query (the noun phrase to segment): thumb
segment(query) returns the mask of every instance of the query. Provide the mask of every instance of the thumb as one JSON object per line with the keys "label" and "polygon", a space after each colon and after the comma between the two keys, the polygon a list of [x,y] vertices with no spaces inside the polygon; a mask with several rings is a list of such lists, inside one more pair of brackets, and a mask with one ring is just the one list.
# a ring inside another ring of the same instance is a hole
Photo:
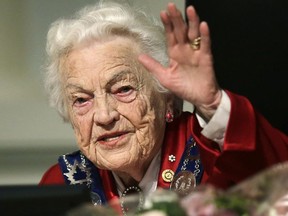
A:
{"label": "thumb", "polygon": [[138,57],[139,62],[150,72],[155,75],[155,77],[159,80],[161,80],[161,77],[165,75],[165,67],[160,63],[153,58],[145,54],[140,54]]}

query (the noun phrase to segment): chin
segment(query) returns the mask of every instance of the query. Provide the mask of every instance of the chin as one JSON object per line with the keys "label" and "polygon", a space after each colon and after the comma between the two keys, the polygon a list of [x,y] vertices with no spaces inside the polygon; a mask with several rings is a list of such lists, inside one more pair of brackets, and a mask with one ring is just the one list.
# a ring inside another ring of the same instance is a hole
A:
{"label": "chin", "polygon": [[[125,171],[133,169],[136,165],[137,169],[139,169],[139,163],[137,159],[130,161],[132,160],[115,160],[115,157],[113,161],[108,162],[108,160],[107,160],[99,166],[97,167],[104,169],[115,171],[121,171],[125,172]],[[122,158],[124,158],[123,156]]]}

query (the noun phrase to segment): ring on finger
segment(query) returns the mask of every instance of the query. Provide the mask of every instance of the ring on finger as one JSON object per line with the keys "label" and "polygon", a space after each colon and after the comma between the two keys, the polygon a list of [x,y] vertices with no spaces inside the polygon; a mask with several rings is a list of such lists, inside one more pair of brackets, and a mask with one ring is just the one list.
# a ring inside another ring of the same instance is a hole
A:
{"label": "ring on finger", "polygon": [[199,50],[200,48],[201,37],[198,37],[196,38],[190,42],[190,45],[193,50]]}

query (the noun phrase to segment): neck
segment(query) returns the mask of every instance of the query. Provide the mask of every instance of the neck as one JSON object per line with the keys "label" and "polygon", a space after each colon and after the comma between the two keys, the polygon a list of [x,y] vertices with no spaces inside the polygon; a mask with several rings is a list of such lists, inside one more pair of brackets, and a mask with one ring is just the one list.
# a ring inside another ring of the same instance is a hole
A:
{"label": "neck", "polygon": [[138,185],[143,178],[146,173],[148,169],[148,168],[153,160],[159,152],[161,150],[157,149],[154,153],[149,156],[151,157],[144,159],[146,160],[139,160],[139,162],[133,166],[131,166],[127,168],[124,170],[119,171],[114,171],[114,172],[121,180],[125,187],[133,186]]}
{"label": "neck", "polygon": [[137,165],[137,167],[130,167],[128,171],[115,171],[115,173],[121,180],[125,187],[134,186],[139,184],[139,183],[143,178],[151,162],[150,160],[149,163],[142,164],[142,166]]}
{"label": "neck", "polygon": [[132,177],[129,175],[125,173],[116,173],[119,177],[126,188],[127,187],[137,185],[138,185],[141,180],[137,180]]}

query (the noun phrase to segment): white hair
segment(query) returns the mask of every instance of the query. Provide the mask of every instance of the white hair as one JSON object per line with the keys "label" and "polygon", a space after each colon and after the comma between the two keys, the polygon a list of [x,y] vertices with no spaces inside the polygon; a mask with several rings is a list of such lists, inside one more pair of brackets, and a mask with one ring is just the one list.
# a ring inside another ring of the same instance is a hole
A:
{"label": "white hair", "polygon": [[[120,3],[104,0],[94,5],[87,6],[78,12],[70,19],[60,19],[53,23],[48,31],[47,40],[47,64],[45,67],[45,86],[48,93],[51,107],[55,107],[64,120],[68,120],[68,116],[65,104],[62,86],[60,82],[61,70],[61,59],[69,53],[74,47],[83,42],[93,40],[100,40],[115,35],[119,35],[128,37],[132,36],[138,43],[143,52],[151,56],[164,65],[168,65],[168,59],[166,47],[166,41],[162,24],[159,21],[138,8],[135,8],[126,2]],[[168,91],[155,79],[156,87],[160,92],[167,93]]]}

